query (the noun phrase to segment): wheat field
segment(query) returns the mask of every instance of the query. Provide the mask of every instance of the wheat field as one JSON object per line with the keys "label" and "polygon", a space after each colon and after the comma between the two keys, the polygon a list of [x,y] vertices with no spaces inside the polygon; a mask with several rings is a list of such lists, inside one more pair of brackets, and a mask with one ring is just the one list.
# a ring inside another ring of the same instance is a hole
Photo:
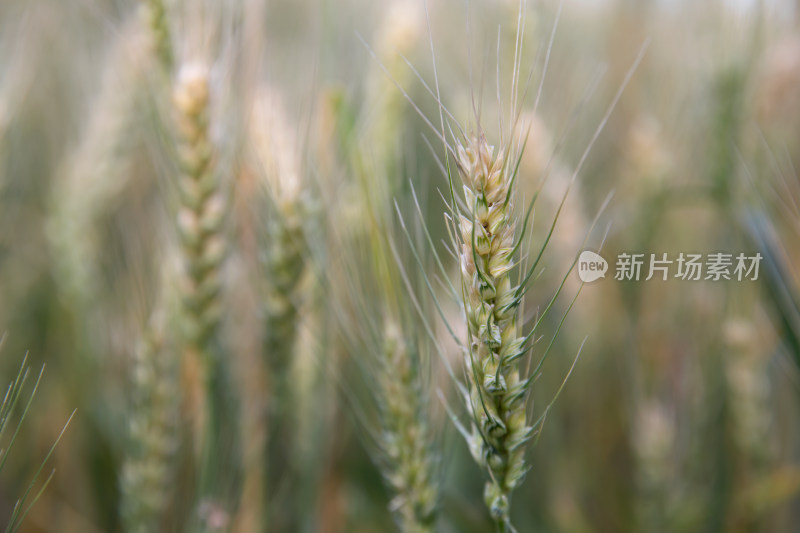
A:
{"label": "wheat field", "polygon": [[800,530],[800,325],[800,30],[800,3],[787,0],[1,0],[0,5],[0,387],[0,531],[25,533],[166,532],[301,533],[791,533]]}

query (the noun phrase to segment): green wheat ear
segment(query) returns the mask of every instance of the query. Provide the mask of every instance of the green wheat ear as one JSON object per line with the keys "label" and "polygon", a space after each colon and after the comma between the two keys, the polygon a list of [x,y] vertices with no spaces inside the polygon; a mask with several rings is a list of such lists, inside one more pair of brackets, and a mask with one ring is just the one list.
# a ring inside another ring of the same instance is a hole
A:
{"label": "green wheat ear", "polygon": [[127,23],[116,41],[104,67],[103,77],[89,113],[79,144],[67,155],[55,181],[45,229],[54,258],[56,280],[65,302],[82,314],[89,314],[101,292],[103,242],[101,223],[124,197],[134,159],[134,140],[140,127],[139,107],[146,89],[146,73],[153,63],[144,41],[142,28],[133,23]]}
{"label": "green wheat ear", "polygon": [[156,312],[142,335],[133,363],[133,408],[130,414],[129,447],[122,478],[123,506],[123,518],[126,531],[130,533],[154,531],[158,529],[170,495],[170,484],[173,478],[173,461],[178,445],[178,397],[177,360],[173,346],[166,343],[162,313]]}
{"label": "green wheat ear", "polygon": [[[540,371],[580,290],[568,305],[547,347],[532,371],[530,353],[540,326],[560,295],[577,257],[563,277],[558,288],[533,324],[520,323],[524,298],[537,272],[543,255],[554,233],[563,201],[535,258],[529,267],[519,258],[536,197],[529,204],[522,217],[515,211],[517,197],[514,188],[524,144],[518,148],[510,143],[496,150],[481,133],[455,140],[455,147],[447,146],[448,154],[454,155],[458,176],[454,177],[449,156],[445,164],[450,194],[447,217],[453,255],[457,257],[460,269],[460,290],[447,281],[446,293],[460,308],[467,330],[466,339],[459,338],[449,323],[413,238],[401,216],[401,224],[436,309],[462,352],[464,359],[464,380],[457,379],[453,370],[446,365],[464,400],[471,420],[470,429],[465,428],[449,407],[450,416],[465,439],[476,462],[486,470],[489,478],[485,486],[484,499],[498,531],[514,531],[510,517],[511,495],[522,482],[528,469],[525,457],[528,444],[541,430],[548,412],[563,388],[567,378],[538,419],[531,420],[528,410],[532,385]],[[426,224],[421,223],[423,234],[443,280],[450,277],[437,252]],[[454,180],[462,182],[463,197],[456,198]],[[417,214],[423,219],[422,211],[417,202]]]}
{"label": "green wheat ear", "polygon": [[352,312],[347,323],[343,328],[352,361],[360,371],[358,375],[364,379],[366,399],[361,401],[364,409],[355,409],[366,444],[391,493],[389,507],[399,530],[404,533],[426,533],[434,531],[440,502],[439,478],[441,474],[435,432],[429,407],[429,347],[422,330],[427,326],[415,316],[411,303],[401,291],[404,283],[411,284],[394,247],[390,251],[386,243],[392,239],[392,230],[381,219],[380,202],[367,200],[362,211],[371,213],[354,233],[343,237],[343,271],[337,278],[341,308]]}
{"label": "green wheat ear", "polygon": [[142,11],[141,15],[145,23],[149,30],[151,45],[164,71],[169,72],[174,65],[174,55],[168,13],[164,0],[142,0]]}
{"label": "green wheat ear", "polygon": [[[33,387],[26,400],[23,400],[24,391],[31,374],[26,355],[16,376],[8,386],[0,404],[0,473],[4,466],[19,434],[23,423],[28,413],[39,386],[44,370],[44,365],[36,377]],[[73,411],[20,498],[15,503],[10,519],[4,530],[5,533],[13,533],[19,530],[22,522],[48,486],[54,475],[56,469],[52,470],[48,476],[36,491],[36,485],[46,465],[74,415]],[[7,430],[11,431],[8,442],[3,442]],[[18,421],[14,424],[12,419],[20,410]],[[5,336],[1,336],[0,343],[1,350]]]}
{"label": "green wheat ear", "polygon": [[[401,191],[401,159],[396,152],[398,124],[402,112],[400,98],[386,97],[384,85],[371,78],[366,107],[378,107],[377,119],[358,128],[355,111],[342,97],[336,100],[336,133],[344,149],[346,170],[353,180],[340,208],[329,213],[337,242],[332,248],[345,250],[328,270],[334,285],[333,291],[342,308],[353,313],[341,328],[350,357],[365,385],[361,407],[351,410],[358,420],[363,440],[392,495],[388,506],[400,533],[428,533],[434,531],[439,510],[441,466],[435,428],[429,406],[430,345],[425,340],[426,316],[416,316],[412,301],[402,288],[405,283],[410,290],[411,282],[395,247],[389,245],[397,233],[390,214],[393,193]],[[390,49],[410,48],[416,40],[416,31],[408,25],[414,13],[402,13],[406,6],[398,3],[402,16],[398,26],[379,46],[387,56]],[[396,60],[389,68],[393,77],[401,67]]]}
{"label": "green wheat ear", "polygon": [[[525,458],[527,446],[541,431],[549,410],[560,394],[576,363],[583,344],[564,381],[540,416],[535,419],[529,418],[528,406],[532,388],[580,292],[580,288],[566,307],[549,343],[534,367],[531,351],[544,320],[550,313],[578,259],[577,253],[553,295],[531,323],[524,323],[523,302],[531,284],[541,272],[539,264],[552,237],[570,188],[564,194],[546,236],[529,267],[522,252],[527,249],[526,232],[538,193],[521,213],[514,208],[519,199],[515,187],[527,139],[515,141],[501,135],[501,145],[497,150],[488,142],[476,110],[474,134],[462,128],[441,102],[434,57],[435,90],[425,86],[439,107],[439,127],[434,126],[401,86],[397,87],[442,143],[446,156],[440,165],[447,179],[445,218],[450,236],[450,254],[457,258],[460,269],[460,289],[448,282],[443,289],[460,308],[467,330],[466,338],[459,338],[445,315],[432,279],[428,274],[409,230],[400,215],[402,227],[436,309],[464,356],[464,380],[457,379],[445,358],[444,363],[464,399],[471,422],[468,430],[449,407],[450,417],[466,441],[475,460],[489,474],[483,497],[499,532],[515,531],[510,518],[511,494],[522,482],[529,468]],[[648,47],[645,42],[613,98],[574,170],[570,185],[576,178]],[[425,222],[420,225],[437,267],[437,277],[448,280],[449,274],[439,256]],[[512,131],[516,130],[521,112],[516,108],[520,57],[517,49],[514,59]],[[609,201],[608,197],[585,236],[590,237],[600,215]],[[524,24],[519,24],[517,33],[524,32]],[[417,205],[420,220],[425,218]],[[548,46],[552,46],[555,27]]]}
{"label": "green wheat ear", "polygon": [[[180,351],[183,368],[196,365],[199,370],[198,389],[203,391],[203,398],[194,414],[198,461],[200,512],[204,530],[223,529],[217,524],[228,521],[229,513],[236,505],[239,468],[236,450],[238,435],[238,397],[234,388],[228,356],[222,335],[224,296],[223,269],[229,254],[226,226],[230,209],[228,183],[219,164],[219,147],[211,137],[211,112],[213,107],[209,64],[188,61],[181,64],[172,88],[172,101],[175,132],[175,153],[178,170],[175,182],[178,194],[177,212],[174,221],[178,239],[181,270],[177,288],[181,302],[178,318],[181,329]],[[207,519],[212,513],[218,520]]]}

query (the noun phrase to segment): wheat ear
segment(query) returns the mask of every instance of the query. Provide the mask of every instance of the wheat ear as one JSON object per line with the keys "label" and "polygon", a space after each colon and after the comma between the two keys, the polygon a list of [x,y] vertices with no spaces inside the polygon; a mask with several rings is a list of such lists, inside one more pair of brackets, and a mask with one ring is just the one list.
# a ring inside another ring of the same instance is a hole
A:
{"label": "wheat ear", "polygon": [[183,68],[173,93],[178,137],[177,150],[180,168],[178,183],[180,202],[177,219],[184,270],[182,289],[185,315],[186,339],[189,348],[198,354],[206,354],[209,340],[218,329],[220,322],[220,306],[221,272],[226,247],[222,232],[226,203],[218,177],[213,168],[214,151],[209,136],[209,94],[208,71],[203,65],[195,64]]}
{"label": "wheat ear", "polygon": [[98,290],[100,236],[98,222],[120,196],[126,185],[131,161],[131,147],[146,70],[152,62],[143,43],[141,27],[136,24],[128,24],[118,39],[105,67],[101,86],[80,143],[66,161],[61,179],[55,183],[52,200],[51,216],[47,222],[47,235],[54,255],[57,279],[65,300],[85,313],[94,305]]}
{"label": "wheat ear", "polygon": [[301,393],[291,373],[297,354],[298,333],[303,302],[309,295],[304,281],[307,265],[306,220],[309,214],[307,198],[302,188],[302,173],[296,146],[296,129],[284,110],[283,102],[271,88],[263,87],[255,104],[251,135],[255,161],[261,168],[266,191],[265,204],[265,229],[262,241],[263,272],[266,283],[264,298],[264,356],[269,385],[267,437],[263,460],[262,487],[270,500],[270,509],[265,509],[265,514],[277,506],[284,506],[283,512],[268,517],[271,525],[281,530],[298,530],[302,511],[291,501],[299,488],[298,477],[293,461],[298,443],[292,442],[294,428],[298,425],[296,404]]}
{"label": "wheat ear", "polygon": [[[428,406],[425,373],[428,360],[423,349],[428,347],[420,322],[416,320],[407,295],[402,292],[404,281],[408,281],[399,256],[393,257],[388,242],[394,237],[388,217],[389,192],[368,179],[375,176],[374,172],[363,176],[358,223],[344,224],[351,233],[343,235],[342,247],[349,247],[341,256],[344,268],[341,275],[331,274],[346,283],[335,283],[345,308],[351,307],[357,312],[351,322],[359,326],[354,329],[346,324],[354,362],[360,366],[370,394],[366,404],[376,406],[363,427],[375,463],[385,479],[392,496],[389,506],[400,532],[409,533],[433,532],[438,509],[439,495],[437,460]],[[354,203],[351,194],[347,202]]]}
{"label": "wheat ear", "polygon": [[397,518],[402,533],[430,533],[434,531],[438,499],[438,490],[434,481],[435,463],[430,447],[429,428],[421,400],[424,396],[419,377],[418,359],[403,337],[397,324],[388,320],[384,332],[384,357],[380,362],[379,385],[381,389],[381,447],[387,462],[384,474],[394,493],[390,508]]}
{"label": "wheat ear", "polygon": [[173,48],[167,10],[163,0],[143,0],[143,18],[150,31],[151,44],[165,73],[171,71],[174,61]]}
{"label": "wheat ear", "polygon": [[163,512],[169,500],[169,490],[172,477],[172,460],[178,444],[178,403],[176,358],[172,357],[165,345],[163,325],[158,317],[154,317],[145,332],[135,356],[133,371],[134,400],[130,425],[130,450],[124,466],[122,482],[124,530],[130,533],[159,531]]}
{"label": "wheat ear", "polygon": [[180,286],[182,305],[183,346],[182,353],[184,368],[195,366],[198,373],[194,388],[203,391],[199,413],[193,413],[196,417],[195,437],[199,443],[199,464],[200,516],[204,523],[200,529],[220,530],[228,526],[229,514],[238,499],[239,458],[236,449],[239,430],[237,397],[232,386],[229,361],[224,360],[220,342],[222,295],[222,272],[227,253],[224,229],[229,200],[216,166],[215,150],[209,132],[210,102],[209,68],[203,63],[187,63],[181,69],[173,91],[173,100],[177,138],[176,148],[180,172],[178,178],[179,207],[176,217],[183,271]]}
{"label": "wheat ear", "polygon": [[457,148],[457,160],[463,183],[467,216],[462,215],[460,221],[460,262],[462,273],[462,290],[467,320],[469,341],[466,360],[469,389],[468,409],[474,420],[470,449],[476,460],[488,470],[490,477],[485,489],[485,500],[492,516],[502,529],[510,528],[509,512],[511,492],[521,483],[526,470],[524,453],[534,429],[527,424],[525,400],[529,382],[520,380],[519,362],[524,352],[525,338],[518,333],[517,318],[521,291],[511,280],[510,273],[514,265],[515,218],[513,214],[513,172],[501,149],[498,154],[481,136],[471,138]]}
{"label": "wheat ear", "polygon": [[268,224],[268,248],[265,258],[265,274],[269,284],[266,299],[265,350],[271,369],[275,374],[276,385],[288,385],[285,378],[291,364],[291,358],[297,338],[298,300],[300,296],[302,275],[305,269],[303,214],[305,210],[301,201],[284,203],[278,206],[279,216],[271,218]]}

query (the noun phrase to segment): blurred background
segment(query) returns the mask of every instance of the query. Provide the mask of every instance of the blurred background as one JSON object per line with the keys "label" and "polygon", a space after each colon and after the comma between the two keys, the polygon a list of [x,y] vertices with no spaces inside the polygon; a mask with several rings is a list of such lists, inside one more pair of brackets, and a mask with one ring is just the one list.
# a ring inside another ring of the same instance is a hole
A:
{"label": "blurred background", "polygon": [[[35,484],[34,494],[55,467],[52,480],[19,527],[22,532],[181,531],[187,530],[371,532],[396,530],[398,502],[388,463],[403,451],[386,446],[386,420],[396,406],[415,405],[411,420],[425,420],[431,462],[420,466],[437,489],[435,531],[494,531],[482,497],[485,478],[444,408],[467,420],[446,363],[461,377],[463,362],[443,320],[462,339],[467,327],[444,289],[446,276],[458,284],[459,266],[446,250],[445,196],[449,198],[435,95],[464,129],[475,131],[478,115],[491,145],[528,136],[518,181],[519,212],[539,189],[528,255],[537,254],[572,177],[576,175],[526,300],[525,317],[534,317],[566,281],[543,325],[533,360],[545,349],[581,283],[570,265],[582,249],[600,250],[612,265],[605,279],[584,285],[533,388],[531,418],[542,415],[581,350],[577,364],[528,455],[530,472],[513,498],[512,519],[519,532],[792,532],[800,519],[800,319],[797,266],[800,244],[800,4],[790,0],[645,0],[484,1],[428,0],[410,0],[238,0],[234,1],[4,0],[0,3],[0,336],[0,385],[14,381],[26,352],[32,374],[47,366],[12,448],[6,448],[33,385],[32,375],[0,441],[9,454],[0,471],[0,527],[4,527],[73,410],[77,412]],[[211,94],[204,118],[225,213],[218,238],[226,244],[225,259],[213,264],[220,288],[213,293],[212,375],[225,375],[220,414],[204,423],[202,364],[182,355],[178,301],[185,285],[171,277],[181,261],[181,150],[170,143],[170,89],[197,63],[202,64]],[[613,258],[622,253],[761,253],[758,281],[614,281]],[[396,330],[414,355],[413,363],[381,358]],[[203,453],[202,424],[218,424],[211,458]],[[209,497],[198,464],[218,473]],[[395,395],[390,376],[404,376]]]}

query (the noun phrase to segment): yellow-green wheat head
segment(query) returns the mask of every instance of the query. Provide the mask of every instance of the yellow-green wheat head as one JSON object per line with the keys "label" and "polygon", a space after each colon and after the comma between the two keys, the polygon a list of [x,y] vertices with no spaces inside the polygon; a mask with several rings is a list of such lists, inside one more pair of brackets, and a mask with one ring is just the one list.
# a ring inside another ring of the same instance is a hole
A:
{"label": "yellow-green wheat head", "polygon": [[516,224],[513,201],[514,173],[508,151],[491,146],[482,135],[470,137],[456,148],[457,165],[463,184],[465,210],[460,214],[459,257],[462,275],[462,291],[468,330],[466,361],[469,389],[468,409],[473,420],[470,448],[475,459],[489,471],[490,479],[485,488],[485,501],[497,523],[508,523],[509,495],[521,483],[526,469],[524,457],[525,447],[533,432],[527,421],[525,403],[528,381],[520,381],[519,362],[524,352],[525,337],[520,335],[517,322],[520,299],[520,288],[512,283],[511,272],[514,266]]}

